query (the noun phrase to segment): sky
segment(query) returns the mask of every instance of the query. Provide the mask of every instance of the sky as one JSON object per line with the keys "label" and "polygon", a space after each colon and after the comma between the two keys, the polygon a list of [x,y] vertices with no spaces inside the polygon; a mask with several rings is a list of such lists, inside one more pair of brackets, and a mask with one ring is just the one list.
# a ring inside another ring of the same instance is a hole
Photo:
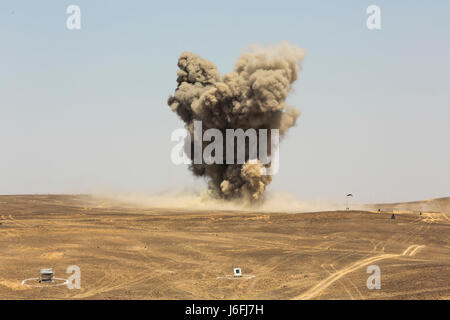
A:
{"label": "sky", "polygon": [[[232,71],[235,61],[245,48],[253,44],[269,44],[288,41],[306,50],[307,56],[287,102],[303,112],[296,127],[290,130],[280,148],[280,168],[267,192],[288,192],[305,201],[345,201],[345,194],[353,193],[356,201],[369,203],[417,200],[450,196],[450,40],[450,2],[446,0],[422,1],[193,1],[96,1],[88,0],[52,1],[2,0],[0,7],[0,194],[26,194],[116,192],[130,193],[137,192],[156,193],[174,189],[185,190],[206,187],[204,180],[193,177],[184,165],[175,166],[169,158],[175,143],[169,140],[173,130],[184,126],[167,105],[167,99],[176,87],[177,58],[184,51],[192,51],[215,63],[221,73]],[[70,30],[66,28],[67,7],[73,4],[81,8],[81,30]],[[368,30],[366,7],[377,4],[381,10],[381,30]]]}

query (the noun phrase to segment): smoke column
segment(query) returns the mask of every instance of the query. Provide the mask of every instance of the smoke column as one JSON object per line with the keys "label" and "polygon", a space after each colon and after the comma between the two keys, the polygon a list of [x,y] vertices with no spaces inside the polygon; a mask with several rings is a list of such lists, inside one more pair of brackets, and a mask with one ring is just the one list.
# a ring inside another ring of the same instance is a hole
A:
{"label": "smoke column", "polygon": [[[168,98],[168,105],[184,122],[191,137],[190,141],[186,140],[185,151],[194,151],[194,121],[202,121],[202,131],[212,128],[220,130],[225,138],[225,129],[269,129],[278,129],[281,138],[289,128],[295,125],[300,113],[295,107],[287,106],[285,101],[293,83],[297,78],[300,65],[305,55],[305,51],[287,42],[266,47],[258,46],[245,51],[238,59],[232,72],[220,76],[215,64],[189,52],[182,53],[178,60],[177,87],[173,96]],[[248,148],[246,142],[246,162],[242,164],[207,164],[191,164],[190,169],[194,175],[206,177],[208,182],[208,194],[214,198],[229,199],[241,199],[252,202],[259,200],[265,189],[272,179],[271,175],[261,175],[261,161],[248,161]],[[194,152],[186,152],[194,161]],[[203,149],[209,143],[202,142]],[[227,157],[224,151],[223,158]]]}

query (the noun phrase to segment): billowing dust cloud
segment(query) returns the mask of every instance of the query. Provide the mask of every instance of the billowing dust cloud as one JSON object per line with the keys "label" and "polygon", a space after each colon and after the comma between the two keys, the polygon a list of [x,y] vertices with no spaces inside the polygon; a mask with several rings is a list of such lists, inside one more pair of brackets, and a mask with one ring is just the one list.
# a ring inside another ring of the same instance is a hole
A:
{"label": "billowing dust cloud", "polygon": [[[297,79],[301,63],[305,55],[305,51],[287,42],[266,47],[253,47],[242,54],[238,59],[232,72],[221,75],[214,64],[193,53],[185,52],[178,58],[177,86],[174,95],[169,97],[168,105],[183,121],[191,137],[190,141],[186,140],[184,148],[190,151],[194,150],[194,121],[202,121],[202,131],[212,128],[220,130],[225,137],[225,129],[279,129],[280,138],[284,136],[289,128],[295,125],[300,112],[292,106],[287,106],[285,102],[292,85]],[[195,176],[207,177],[208,184],[208,193],[212,198],[225,199],[242,199],[252,202],[259,200],[267,186],[272,181],[272,175],[261,175],[262,162],[258,160],[249,162],[248,152],[250,141],[246,146],[245,163],[224,164],[196,164],[192,163],[189,168]],[[194,161],[194,153],[189,151],[190,158]],[[202,142],[202,148],[206,147],[208,143]],[[222,158],[227,156],[225,151]],[[269,156],[272,151],[267,150]]]}
{"label": "billowing dust cloud", "polygon": [[[316,199],[312,201],[298,201],[294,195],[284,192],[269,192],[263,202],[257,202],[257,210],[252,206],[238,198],[225,201],[212,198],[205,193],[198,190],[172,190],[168,191],[150,194],[144,193],[115,194],[113,193],[99,193],[93,198],[93,202],[86,202],[87,207],[94,205],[103,208],[122,208],[131,207],[171,210],[180,210],[184,212],[191,210],[196,210],[212,212],[216,210],[221,211],[226,211],[270,212],[297,213],[304,212],[334,211],[345,208],[345,204],[332,202],[325,199]],[[356,204],[352,204],[352,209],[357,209]],[[358,205],[361,210],[366,209]]]}

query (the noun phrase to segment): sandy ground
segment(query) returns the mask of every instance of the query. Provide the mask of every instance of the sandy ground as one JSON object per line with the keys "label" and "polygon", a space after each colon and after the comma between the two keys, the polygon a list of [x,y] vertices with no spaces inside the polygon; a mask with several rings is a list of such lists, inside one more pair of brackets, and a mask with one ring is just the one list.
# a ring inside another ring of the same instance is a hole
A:
{"label": "sandy ground", "polygon": [[[399,205],[385,205],[382,212],[370,211],[342,211],[292,214],[277,213],[171,210],[144,208],[107,203],[88,196],[0,196],[0,299],[450,299],[450,214],[448,210],[449,199],[440,200],[439,206],[421,207],[429,210],[420,216],[416,210],[420,204],[398,208],[395,221],[388,211]],[[29,287],[21,284],[22,280],[39,276],[39,268],[53,267],[57,278],[67,278],[66,267],[77,264],[81,270],[81,289],[70,290],[65,286]],[[378,265],[381,271],[381,290],[369,290],[366,285],[368,265]],[[252,279],[227,279],[233,272],[233,267],[240,267],[245,275],[254,275]]]}

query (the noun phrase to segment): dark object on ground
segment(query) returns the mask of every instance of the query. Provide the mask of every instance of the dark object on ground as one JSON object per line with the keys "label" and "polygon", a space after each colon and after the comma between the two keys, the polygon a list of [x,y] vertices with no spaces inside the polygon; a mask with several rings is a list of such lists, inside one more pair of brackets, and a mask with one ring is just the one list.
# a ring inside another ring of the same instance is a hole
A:
{"label": "dark object on ground", "polygon": [[54,273],[52,268],[47,268],[45,269],[41,269],[40,272],[40,277],[39,282],[42,283],[53,282]]}

